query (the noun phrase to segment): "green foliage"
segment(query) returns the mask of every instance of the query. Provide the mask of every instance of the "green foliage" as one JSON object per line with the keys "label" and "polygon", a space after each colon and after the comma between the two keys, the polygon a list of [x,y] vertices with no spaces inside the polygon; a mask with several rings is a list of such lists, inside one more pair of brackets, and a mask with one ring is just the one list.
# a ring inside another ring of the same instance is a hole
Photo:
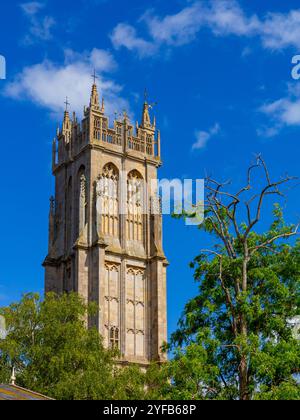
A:
{"label": "green foliage", "polygon": [[[292,239],[297,232],[297,226],[285,224],[281,207],[275,203],[272,222],[268,230],[262,233],[254,229],[261,218],[263,202],[266,196],[281,195],[278,189],[283,183],[290,181],[289,177],[272,184],[264,161],[258,156],[257,164],[248,169],[248,184],[235,195],[222,191],[223,185],[210,179],[204,221],[198,228],[212,238],[215,244],[211,250],[202,250],[191,264],[195,280],[199,286],[198,294],[186,304],[182,317],[167,349],[173,352],[173,358],[165,364],[154,363],[144,372],[136,366],[119,368],[117,351],[104,350],[101,337],[95,328],[86,328],[87,320],[91,320],[98,309],[93,306],[87,306],[77,294],[58,296],[50,294],[42,302],[38,295],[25,295],[21,302],[0,310],[6,320],[8,334],[5,340],[0,341],[0,381],[8,382],[12,364],[17,368],[17,384],[59,399],[113,399],[229,400],[300,400],[300,333],[292,323],[300,314],[300,242]],[[241,195],[251,190],[251,170],[261,166],[265,173],[266,183],[261,192],[245,202],[246,213],[239,211],[242,201]],[[258,202],[254,212],[249,206]],[[185,213],[183,217],[194,216]],[[246,215],[244,223],[242,215]]]}
{"label": "green foliage", "polygon": [[144,375],[134,366],[122,369],[116,365],[117,352],[103,349],[101,337],[95,328],[86,329],[86,319],[95,313],[96,308],[92,306],[86,306],[82,299],[76,294],[65,294],[60,297],[50,293],[43,302],[36,294],[24,295],[21,301],[6,308],[2,308],[0,312],[6,319],[8,334],[5,340],[0,341],[0,377],[2,382],[8,382],[13,364],[16,368],[18,385],[47,395],[59,400],[142,399],[144,395]]}
{"label": "green foliage", "polygon": [[[269,229],[263,233],[255,232],[254,228],[260,220],[263,202],[267,194],[280,195],[278,185],[288,182],[290,178],[272,184],[263,160],[258,157],[259,164],[253,167],[263,166],[266,172],[267,186],[246,204],[247,223],[239,222],[241,201],[240,194],[250,190],[250,184],[235,195],[222,191],[223,185],[210,180],[208,184],[208,196],[204,223],[200,225],[199,229],[215,239],[215,247],[211,250],[203,250],[190,265],[194,272],[195,281],[199,284],[199,294],[187,303],[177,331],[173,335],[169,348],[173,350],[175,358],[169,364],[169,376],[172,382],[169,395],[185,399],[259,399],[263,400],[300,399],[300,344],[297,333],[290,323],[300,314],[300,241],[289,241],[297,232],[297,226],[285,224],[283,213],[278,203],[274,205],[273,220]],[[258,196],[258,202],[254,218],[250,217],[252,210],[249,204],[253,202]]]}

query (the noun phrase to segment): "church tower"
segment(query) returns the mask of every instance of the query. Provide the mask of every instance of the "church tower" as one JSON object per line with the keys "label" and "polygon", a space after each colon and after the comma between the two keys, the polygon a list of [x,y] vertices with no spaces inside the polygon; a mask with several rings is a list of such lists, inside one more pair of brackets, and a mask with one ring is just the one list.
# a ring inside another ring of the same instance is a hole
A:
{"label": "church tower", "polygon": [[100,103],[96,82],[93,83],[89,107],[85,107],[83,121],[79,122],[75,114],[70,117],[67,100],[62,127],[58,129],[57,136],[53,142],[53,174],[55,178],[55,198],[50,199],[49,230],[49,251],[44,263],[46,292],[52,291],[59,293],[76,291],[88,302],[97,302],[99,309],[98,315],[88,321],[90,326],[96,326],[103,337],[105,346],[119,347],[123,363],[131,362],[146,366],[152,361],[163,361],[165,357],[160,348],[167,338],[166,301],[166,271],[168,263],[162,249],[162,218],[157,194],[150,187],[157,178],[157,169],[161,166],[160,145],[160,132],[156,130],[156,122],[151,120],[148,101],[144,103],[141,123],[132,126],[126,114],[121,119],[115,118],[112,129],[105,113],[104,100]]}

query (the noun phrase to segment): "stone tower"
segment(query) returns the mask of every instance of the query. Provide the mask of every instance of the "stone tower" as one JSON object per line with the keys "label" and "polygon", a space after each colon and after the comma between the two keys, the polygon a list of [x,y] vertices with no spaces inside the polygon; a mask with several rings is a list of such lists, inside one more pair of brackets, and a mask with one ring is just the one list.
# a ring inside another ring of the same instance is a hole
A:
{"label": "stone tower", "polygon": [[88,302],[97,302],[99,309],[98,316],[88,321],[90,326],[97,326],[106,346],[118,346],[124,363],[134,362],[146,367],[151,360],[163,361],[165,357],[160,348],[167,338],[166,301],[166,271],[168,263],[162,249],[162,218],[157,197],[148,186],[157,178],[157,169],[161,166],[160,149],[160,133],[156,129],[156,122],[150,120],[149,105],[145,100],[141,122],[134,128],[130,123],[125,112],[121,120],[116,118],[111,129],[105,111],[104,100],[100,103],[97,85],[93,83],[89,107],[84,109],[84,117],[81,123],[77,120],[75,113],[70,117],[67,105],[62,126],[53,143],[53,174],[55,178],[55,198],[51,198],[49,221],[49,251],[44,263],[46,292],[53,291],[57,293],[76,291]]}

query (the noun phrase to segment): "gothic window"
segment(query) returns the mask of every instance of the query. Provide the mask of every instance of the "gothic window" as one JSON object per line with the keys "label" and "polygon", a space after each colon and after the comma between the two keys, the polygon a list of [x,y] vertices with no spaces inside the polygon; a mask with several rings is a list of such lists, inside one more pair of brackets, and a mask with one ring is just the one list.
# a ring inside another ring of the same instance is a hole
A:
{"label": "gothic window", "polygon": [[94,120],[94,139],[99,140],[100,140],[100,133],[101,121],[99,117],[95,117]]}
{"label": "gothic window", "polygon": [[128,176],[127,189],[128,187],[127,194],[127,239],[130,240],[143,242],[143,193],[144,193],[142,176],[136,170],[130,172]]}
{"label": "gothic window", "polygon": [[113,349],[119,349],[119,328],[113,327],[110,330],[110,347]]}
{"label": "gothic window", "polygon": [[119,233],[119,208],[118,185],[119,177],[117,168],[112,164],[107,164],[104,168],[102,174],[98,179],[96,188],[97,192],[97,210],[100,214],[101,220],[101,234],[106,235],[118,237]]}
{"label": "gothic window", "polygon": [[146,148],[147,150],[147,154],[152,155],[153,153],[153,137],[151,135],[147,135],[146,140],[147,144]]}
{"label": "gothic window", "polygon": [[103,311],[104,323],[106,329],[106,333],[104,336],[104,343],[107,348],[113,345],[119,344],[120,337],[119,336],[120,314],[120,285],[119,266],[115,264],[111,263],[105,263],[105,274],[104,305]]}
{"label": "gothic window", "polygon": [[144,357],[145,355],[145,314],[145,275],[144,270],[135,268],[128,268],[126,278],[126,354],[130,356]]}
{"label": "gothic window", "polygon": [[108,127],[109,129],[108,120],[106,119],[102,119],[102,141],[105,142],[111,142],[111,136],[108,135]]}
{"label": "gothic window", "polygon": [[136,332],[136,356],[141,357],[143,357],[145,354],[145,341],[144,332],[140,330]]}

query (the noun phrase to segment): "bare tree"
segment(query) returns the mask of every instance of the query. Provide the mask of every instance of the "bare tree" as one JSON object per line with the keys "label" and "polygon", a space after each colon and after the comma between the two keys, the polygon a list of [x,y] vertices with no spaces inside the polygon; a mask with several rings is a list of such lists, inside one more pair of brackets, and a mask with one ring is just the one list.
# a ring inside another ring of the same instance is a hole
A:
{"label": "bare tree", "polygon": [[[206,224],[210,224],[211,228],[224,245],[227,254],[214,250],[205,249],[201,252],[219,257],[220,271],[219,278],[225,297],[227,307],[230,311],[232,318],[232,329],[234,337],[243,337],[245,343],[247,341],[248,331],[247,319],[241,312],[237,312],[234,301],[247,292],[248,288],[248,265],[252,257],[260,250],[267,250],[272,252],[272,247],[275,242],[297,235],[299,228],[299,224],[274,235],[270,234],[265,237],[259,236],[260,240],[252,241],[251,236],[256,226],[261,220],[263,206],[267,197],[271,195],[283,197],[282,187],[296,179],[287,175],[276,181],[272,180],[264,159],[259,155],[255,158],[255,163],[248,168],[246,185],[234,193],[228,192],[230,182],[221,183],[208,176],[206,180]],[[239,374],[239,380],[240,400],[250,400],[248,376],[248,355],[243,349],[243,345],[237,345],[240,357]],[[241,277],[234,278],[234,297],[231,291],[226,285],[223,276],[223,261],[224,255],[232,260],[241,259]],[[258,182],[254,180],[254,172],[259,170],[262,172],[261,181],[263,185],[259,188],[259,192],[249,196]],[[246,218],[241,222],[241,214]]]}

